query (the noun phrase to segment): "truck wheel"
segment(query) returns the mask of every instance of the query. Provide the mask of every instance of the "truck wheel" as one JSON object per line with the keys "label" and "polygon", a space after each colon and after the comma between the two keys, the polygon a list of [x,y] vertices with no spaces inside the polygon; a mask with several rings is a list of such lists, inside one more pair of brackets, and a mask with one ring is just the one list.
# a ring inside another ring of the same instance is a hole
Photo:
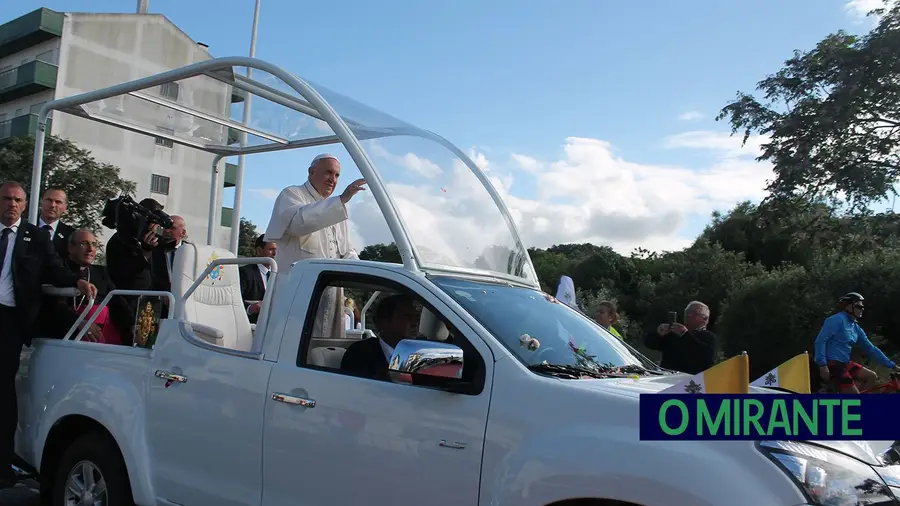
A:
{"label": "truck wheel", "polygon": [[134,504],[126,467],[117,446],[108,436],[98,433],[89,433],[78,438],[66,450],[60,460],[52,488],[52,506],[85,505],[133,506]]}

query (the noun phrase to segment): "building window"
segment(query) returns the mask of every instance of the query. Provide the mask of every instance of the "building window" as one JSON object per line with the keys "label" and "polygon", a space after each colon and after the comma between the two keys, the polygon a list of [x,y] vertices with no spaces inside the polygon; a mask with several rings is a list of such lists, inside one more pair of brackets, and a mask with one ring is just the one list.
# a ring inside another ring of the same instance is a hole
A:
{"label": "building window", "polygon": [[[172,140],[167,138],[161,137],[155,137],[155,145],[168,148],[173,148],[174,144]],[[161,132],[166,133],[170,135],[174,135],[174,129],[167,128],[163,127],[156,127]]]}
{"label": "building window", "polygon": [[169,191],[170,178],[169,177],[156,174],[152,174],[151,181],[151,193],[155,193],[164,195],[168,195]]}
{"label": "building window", "polygon": [[167,83],[163,83],[160,87],[160,95],[164,98],[168,99],[172,101],[177,101],[179,94],[179,84],[176,82],[169,82]]}

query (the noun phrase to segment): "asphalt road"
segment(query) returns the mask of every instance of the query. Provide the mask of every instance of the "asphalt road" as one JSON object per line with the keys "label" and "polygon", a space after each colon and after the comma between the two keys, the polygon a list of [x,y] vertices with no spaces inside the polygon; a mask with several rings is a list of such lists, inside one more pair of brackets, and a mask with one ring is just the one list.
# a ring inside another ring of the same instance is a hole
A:
{"label": "asphalt road", "polygon": [[19,483],[15,488],[0,490],[0,505],[7,506],[39,506],[39,501],[38,484],[30,479]]}

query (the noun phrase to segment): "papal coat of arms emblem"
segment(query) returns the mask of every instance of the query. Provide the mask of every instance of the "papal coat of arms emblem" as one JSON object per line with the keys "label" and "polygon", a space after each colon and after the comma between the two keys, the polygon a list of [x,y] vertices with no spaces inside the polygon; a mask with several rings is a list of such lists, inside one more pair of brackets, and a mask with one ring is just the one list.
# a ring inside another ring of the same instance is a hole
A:
{"label": "papal coat of arms emblem", "polygon": [[[217,282],[222,280],[222,273],[223,275],[222,265],[218,265],[212,269],[207,277],[214,285]],[[209,257],[208,265],[218,259],[217,255],[214,253]]]}
{"label": "papal coat of arms emblem", "polygon": [[156,327],[156,321],[154,311],[150,302],[147,302],[145,308],[141,311],[138,323],[138,339],[140,346],[145,347],[147,346],[149,337],[152,335]]}

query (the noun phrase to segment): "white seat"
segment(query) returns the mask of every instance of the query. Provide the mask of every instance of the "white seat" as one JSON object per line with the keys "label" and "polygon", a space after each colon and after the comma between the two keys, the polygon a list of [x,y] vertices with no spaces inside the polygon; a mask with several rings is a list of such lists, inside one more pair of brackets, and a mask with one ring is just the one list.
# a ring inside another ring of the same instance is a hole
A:
{"label": "white seat", "polygon": [[427,308],[423,306],[421,313],[419,323],[419,334],[423,336],[428,340],[439,341],[443,342],[447,340],[449,336],[449,331],[441,319],[436,316]]}
{"label": "white seat", "polygon": [[317,347],[309,350],[308,362],[310,365],[327,368],[336,369],[340,369],[342,359],[346,350],[342,348],[330,347]]}
{"label": "white seat", "polygon": [[[184,318],[189,322],[199,324],[195,330],[198,334],[210,334],[209,328],[204,330],[201,326],[211,327],[213,339],[202,335],[207,340],[224,347],[242,351],[251,351],[253,347],[253,332],[243,304],[237,265],[220,265],[208,275],[185,302]],[[200,245],[184,242],[176,251],[173,263],[171,289],[176,298],[182,297],[213,260],[221,258],[235,258],[230,251],[206,245]]]}

